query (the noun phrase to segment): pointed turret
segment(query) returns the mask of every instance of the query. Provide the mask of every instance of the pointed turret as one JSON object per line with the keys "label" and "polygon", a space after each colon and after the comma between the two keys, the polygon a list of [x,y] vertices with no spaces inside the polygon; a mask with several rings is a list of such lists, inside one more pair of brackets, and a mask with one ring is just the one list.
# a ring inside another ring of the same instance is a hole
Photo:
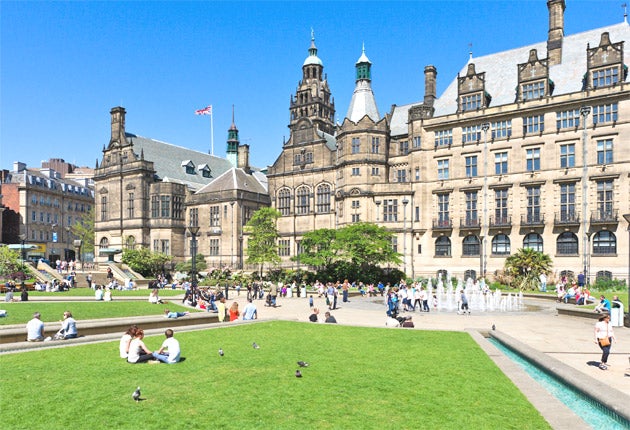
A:
{"label": "pointed turret", "polygon": [[227,147],[226,154],[227,159],[234,167],[238,167],[238,155],[239,141],[238,130],[235,124],[234,117],[234,104],[232,107],[232,123],[228,131]]}
{"label": "pointed turret", "polygon": [[347,118],[354,122],[358,122],[366,115],[371,118],[374,122],[378,122],[380,118],[371,85],[371,63],[365,53],[365,48],[363,44],[362,53],[356,63],[356,81],[355,88],[347,114]]}

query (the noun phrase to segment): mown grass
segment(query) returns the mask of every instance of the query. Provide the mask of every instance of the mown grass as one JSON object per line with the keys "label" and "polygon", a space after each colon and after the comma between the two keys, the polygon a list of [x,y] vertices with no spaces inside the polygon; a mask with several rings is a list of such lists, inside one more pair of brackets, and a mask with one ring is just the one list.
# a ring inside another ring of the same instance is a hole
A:
{"label": "mown grass", "polygon": [[7,317],[0,319],[0,325],[26,324],[32,317],[34,312],[41,312],[41,319],[44,323],[62,320],[63,311],[70,310],[77,321],[77,325],[80,333],[81,320],[124,317],[135,316],[164,315],[164,309],[179,311],[187,310],[193,312],[197,311],[181,305],[181,300],[162,304],[153,304],[141,301],[115,301],[109,302],[23,302],[1,303],[0,308],[7,310]]}
{"label": "mown grass", "polygon": [[[91,288],[73,288],[68,291],[60,292],[51,292],[29,291],[29,297],[44,297],[48,296],[57,297],[94,297],[95,293]],[[151,290],[147,289],[138,289],[136,290],[113,290],[112,295],[114,298],[119,297],[147,297],[147,300]],[[185,294],[183,290],[159,289],[159,297],[171,297]],[[19,297],[19,293],[17,293],[15,297]]]}
{"label": "mown grass", "polygon": [[[182,347],[183,362],[173,365],[128,364],[118,357],[118,342],[36,351],[0,356],[3,405],[0,416],[4,428],[52,429],[137,428],[314,429],[542,429],[550,427],[537,411],[466,333],[394,330],[274,321],[176,334]],[[295,378],[296,360],[307,360],[311,366],[302,370],[303,378]],[[133,403],[131,394],[137,385],[141,387],[144,401]],[[145,338],[148,348],[157,349],[164,337]],[[252,342],[258,342],[260,349],[252,349]],[[217,354],[219,347],[225,351],[225,357]]]}

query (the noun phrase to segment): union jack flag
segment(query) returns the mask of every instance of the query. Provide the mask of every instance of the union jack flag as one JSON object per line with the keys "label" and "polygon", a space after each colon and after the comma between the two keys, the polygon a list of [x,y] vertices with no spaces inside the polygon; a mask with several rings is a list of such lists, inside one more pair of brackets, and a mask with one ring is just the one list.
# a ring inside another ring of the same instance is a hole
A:
{"label": "union jack flag", "polygon": [[196,110],[195,113],[197,115],[211,115],[212,113],[212,105],[210,105],[202,109]]}

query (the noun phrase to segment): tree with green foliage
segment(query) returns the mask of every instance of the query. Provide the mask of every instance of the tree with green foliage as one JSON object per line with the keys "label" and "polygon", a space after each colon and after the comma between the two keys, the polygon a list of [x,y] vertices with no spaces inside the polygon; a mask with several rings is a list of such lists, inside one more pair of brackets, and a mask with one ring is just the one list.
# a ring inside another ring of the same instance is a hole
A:
{"label": "tree with green foliage", "polygon": [[148,248],[142,247],[138,247],[135,249],[123,249],[122,262],[127,265],[133,270],[146,277],[154,277],[161,272],[165,264],[170,263],[172,257],[163,253],[151,252]]}
{"label": "tree with green foliage", "polygon": [[530,248],[522,248],[507,258],[504,265],[506,273],[512,278],[511,286],[520,289],[521,291],[529,289],[533,290],[537,289],[539,282],[539,277],[541,273],[549,274],[552,264],[550,256],[539,251],[534,250]]}
{"label": "tree with green foliage", "polygon": [[78,222],[72,225],[71,229],[72,235],[82,241],[81,248],[82,255],[76,257],[83,260],[85,253],[94,253],[94,240],[95,236],[94,227],[94,217],[93,206],[90,210],[82,214]]}
{"label": "tree with green foliage", "polygon": [[[338,250],[335,246],[337,235],[337,231],[332,229],[320,229],[308,232],[302,237],[301,246],[301,252],[299,256],[300,262],[309,266],[320,268],[328,267],[332,264],[339,258],[339,254]],[[298,260],[295,255],[292,260]]]}
{"label": "tree with green foliage", "polygon": [[23,270],[21,262],[21,256],[19,251],[10,249],[8,246],[0,246],[0,276],[5,278],[12,277],[12,275]]}
{"label": "tree with green foliage", "polygon": [[279,211],[274,208],[268,207],[264,207],[257,210],[246,224],[245,229],[249,234],[249,238],[247,244],[247,263],[259,265],[261,277],[263,270],[264,264],[268,263],[272,265],[277,265],[282,260],[279,256],[276,242],[279,235],[277,225],[277,220],[281,215]]}
{"label": "tree with green foliage", "polygon": [[385,228],[372,223],[362,222],[349,225],[337,231],[337,237],[336,246],[341,253],[341,257],[345,260],[362,267],[384,264],[400,264],[402,261],[399,254],[392,249],[392,241],[393,233],[389,231]]}

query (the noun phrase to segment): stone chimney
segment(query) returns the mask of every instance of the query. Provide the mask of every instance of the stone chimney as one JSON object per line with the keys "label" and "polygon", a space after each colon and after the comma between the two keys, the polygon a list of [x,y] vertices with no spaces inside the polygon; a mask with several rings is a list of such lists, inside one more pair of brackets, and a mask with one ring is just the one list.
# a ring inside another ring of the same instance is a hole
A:
{"label": "stone chimney", "polygon": [[123,146],[127,143],[125,135],[125,116],[126,112],[123,107],[115,107],[110,110],[111,120],[111,136],[109,145],[110,149],[113,145],[116,146]]}
{"label": "stone chimney", "polygon": [[433,106],[434,102],[436,98],[436,82],[437,72],[436,68],[432,65],[427,65],[424,70],[425,80],[425,87],[424,104],[428,106]]}
{"label": "stone chimney", "polygon": [[249,145],[244,144],[238,146],[237,167],[242,169],[248,173],[250,172],[249,159]]}
{"label": "stone chimney", "polygon": [[547,54],[549,61],[549,66],[560,64],[562,61],[562,47],[564,32],[564,20],[565,0],[548,0],[547,5],[549,13],[549,25],[547,47]]}
{"label": "stone chimney", "polygon": [[25,169],[26,171],[26,163],[15,161],[13,164],[13,172],[15,173],[19,173],[24,171]]}

